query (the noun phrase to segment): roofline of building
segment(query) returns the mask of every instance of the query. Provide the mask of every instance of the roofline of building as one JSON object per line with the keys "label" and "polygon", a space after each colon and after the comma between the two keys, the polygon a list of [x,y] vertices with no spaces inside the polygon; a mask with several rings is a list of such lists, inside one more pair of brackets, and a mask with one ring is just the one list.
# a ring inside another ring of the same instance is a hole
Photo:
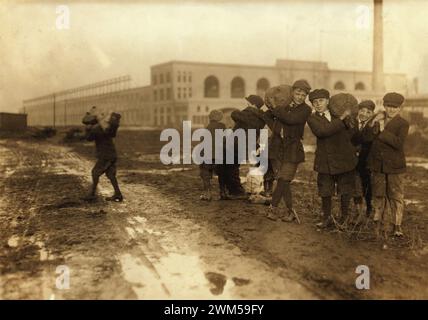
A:
{"label": "roofline of building", "polygon": [[[371,75],[372,73],[371,71],[353,70],[343,70],[333,69],[329,69],[329,71],[334,72],[351,73],[362,73]],[[384,73],[384,75],[395,75],[407,77],[407,74],[403,73]]]}
{"label": "roofline of building", "polygon": [[181,60],[172,60],[167,62],[153,65],[152,64],[151,68],[169,65],[172,64],[182,64],[199,65],[220,66],[237,67],[241,68],[242,67],[257,68],[272,69],[276,69],[276,66],[263,66],[259,65],[243,64],[241,64],[223,63],[209,62],[187,61]]}
{"label": "roofline of building", "polygon": [[[250,68],[276,69],[279,68],[275,65],[262,65],[240,64],[227,63],[211,62],[191,61],[179,60],[172,60],[163,63],[152,65],[151,68],[170,65],[173,64],[187,64],[194,65],[217,66],[221,66],[243,68],[241,67]],[[332,69],[326,68],[328,69],[306,68],[296,68],[299,70],[317,70],[333,72],[354,73],[372,74],[372,71],[354,70],[344,70]],[[292,63],[295,62],[299,63],[303,62],[316,63],[316,64],[323,63],[327,63],[322,61],[318,62],[317,61],[301,60],[293,60],[283,59],[284,61],[288,61]],[[407,77],[408,76],[404,73],[383,73],[386,75],[394,75]],[[282,59],[278,59],[278,60],[282,60]]]}

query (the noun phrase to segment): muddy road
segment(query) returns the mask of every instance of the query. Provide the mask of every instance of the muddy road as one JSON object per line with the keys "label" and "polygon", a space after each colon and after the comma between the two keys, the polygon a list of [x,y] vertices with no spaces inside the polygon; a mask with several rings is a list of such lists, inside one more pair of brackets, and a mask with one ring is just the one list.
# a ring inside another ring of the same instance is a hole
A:
{"label": "muddy road", "polygon": [[[151,149],[132,132],[121,131],[117,140],[120,156],[118,177],[126,200],[122,203],[109,203],[102,199],[113,192],[106,178],[102,177],[99,188],[100,199],[92,204],[79,200],[89,188],[89,175],[93,162],[93,146],[87,143],[63,144],[56,138],[45,141],[10,139],[0,139],[0,298],[5,299],[303,299],[428,298],[428,239],[426,190],[428,186],[428,170],[420,166],[411,167],[406,177],[407,203],[404,224],[405,238],[392,241],[389,250],[382,250],[368,229],[356,235],[334,232],[320,232],[315,228],[320,203],[314,194],[315,186],[311,156],[301,169],[294,185],[296,207],[303,221],[302,225],[273,222],[264,218],[267,207],[240,201],[214,201],[207,203],[198,201],[201,184],[196,166],[164,166],[159,163],[158,153]],[[367,265],[370,269],[370,290],[357,290],[355,285],[357,265]],[[58,279],[64,280],[64,269],[69,271],[69,288],[58,286]]]}

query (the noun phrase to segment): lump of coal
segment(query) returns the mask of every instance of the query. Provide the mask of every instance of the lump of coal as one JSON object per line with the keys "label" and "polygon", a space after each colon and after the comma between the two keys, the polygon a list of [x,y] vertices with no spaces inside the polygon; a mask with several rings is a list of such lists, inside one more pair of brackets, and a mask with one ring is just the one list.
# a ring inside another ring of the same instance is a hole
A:
{"label": "lump of coal", "polygon": [[280,85],[268,89],[265,94],[265,104],[269,104],[271,100],[273,101],[276,106],[283,105],[287,105],[291,103],[292,97],[292,93],[291,95],[292,90],[291,86],[287,85]]}
{"label": "lump of coal", "polygon": [[330,99],[329,108],[331,113],[336,116],[339,117],[346,111],[344,110],[350,110],[351,114],[354,115],[358,113],[358,102],[356,98],[352,95],[348,93],[338,93],[340,94],[333,95]]}

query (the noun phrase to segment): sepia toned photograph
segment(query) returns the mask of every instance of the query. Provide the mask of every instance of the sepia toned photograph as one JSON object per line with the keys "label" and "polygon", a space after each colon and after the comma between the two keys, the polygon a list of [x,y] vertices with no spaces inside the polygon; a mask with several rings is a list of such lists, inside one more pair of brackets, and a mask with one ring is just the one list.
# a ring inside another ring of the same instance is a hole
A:
{"label": "sepia toned photograph", "polygon": [[[198,319],[204,316],[267,316],[267,300],[428,300],[428,29],[426,23],[428,2],[424,0],[266,0],[223,0],[35,1],[3,0],[0,7],[0,300],[165,300],[165,307],[155,311],[167,317],[182,315]],[[196,305],[196,300],[212,301],[208,308]]]}

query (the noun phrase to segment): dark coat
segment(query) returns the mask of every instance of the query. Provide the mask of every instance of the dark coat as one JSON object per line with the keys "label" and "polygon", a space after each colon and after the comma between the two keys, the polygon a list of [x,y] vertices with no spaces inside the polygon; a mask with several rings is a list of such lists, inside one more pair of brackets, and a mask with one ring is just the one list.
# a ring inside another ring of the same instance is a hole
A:
{"label": "dark coat", "polygon": [[[302,141],[304,132],[304,128],[308,118],[313,110],[305,103],[303,103],[294,107],[286,106],[279,106],[272,110],[273,116],[279,121],[281,126],[282,126],[284,137],[281,141],[283,145],[283,161],[288,162],[297,163],[304,162],[305,158]],[[280,135],[274,135],[275,139],[282,137]],[[277,144],[278,142],[274,140],[272,144]]]}
{"label": "dark coat", "polygon": [[331,122],[317,113],[313,113],[308,119],[308,124],[314,134],[317,138],[317,146],[315,154],[314,166],[314,170],[320,173],[335,175],[348,172],[354,170],[357,164],[357,159],[355,147],[351,144],[351,137],[352,133],[346,127],[343,121],[332,115]]}
{"label": "dark coat", "polygon": [[369,153],[371,149],[372,143],[374,136],[372,135],[373,131],[369,125],[366,125],[361,129],[358,128],[358,121],[355,121],[357,125],[354,131],[352,136],[351,141],[356,148],[358,155],[357,171],[363,171],[367,169],[367,161]]}
{"label": "dark coat", "polygon": [[281,131],[283,126],[281,122],[273,115],[272,110],[268,110],[263,114],[263,118],[267,126],[268,126],[272,133],[268,140],[268,158],[277,160],[282,162],[283,156],[283,151],[284,145],[283,140],[281,136]]}
{"label": "dark coat", "polygon": [[117,128],[116,126],[110,126],[106,129],[102,129],[102,127],[98,124],[86,128],[86,139],[89,141],[95,141],[96,149],[96,156],[98,159],[109,160],[113,160],[117,158],[117,155],[114,143],[113,142],[113,138],[116,136]]}
{"label": "dark coat", "polygon": [[248,129],[257,129],[257,137],[259,136],[260,130],[264,128],[265,122],[263,119],[263,112],[260,110],[253,107],[248,107],[240,111],[236,110],[232,112],[231,117],[235,123],[234,130],[239,129],[244,129],[248,134]]}
{"label": "dark coat", "polygon": [[406,172],[406,161],[404,153],[404,143],[409,131],[409,123],[399,115],[397,115],[387,123],[383,131],[376,136],[372,133],[371,135],[367,134],[366,139],[374,137],[371,149],[368,156],[368,166],[372,172],[379,172],[389,174],[396,174]]}
{"label": "dark coat", "polygon": [[[216,148],[215,137],[215,130],[218,129],[222,129],[222,130],[226,129],[226,128],[225,124],[219,121],[211,120],[207,126],[206,129],[210,131],[212,139],[212,159],[215,159],[215,152]],[[223,139],[223,147],[225,142],[224,140],[226,139]],[[224,151],[221,148],[222,152]]]}
{"label": "dark coat", "polygon": [[[246,136],[246,154],[242,157],[247,159],[249,145],[248,144],[248,129],[256,129],[256,142],[257,140],[256,148],[258,148],[258,143],[260,135],[260,130],[265,127],[265,122],[263,119],[263,113],[261,110],[254,107],[248,107],[240,111],[237,110],[232,112],[231,116],[235,123],[233,130],[241,129],[245,130]],[[237,160],[239,149],[237,140],[235,140],[234,149],[235,159],[235,163]]]}

